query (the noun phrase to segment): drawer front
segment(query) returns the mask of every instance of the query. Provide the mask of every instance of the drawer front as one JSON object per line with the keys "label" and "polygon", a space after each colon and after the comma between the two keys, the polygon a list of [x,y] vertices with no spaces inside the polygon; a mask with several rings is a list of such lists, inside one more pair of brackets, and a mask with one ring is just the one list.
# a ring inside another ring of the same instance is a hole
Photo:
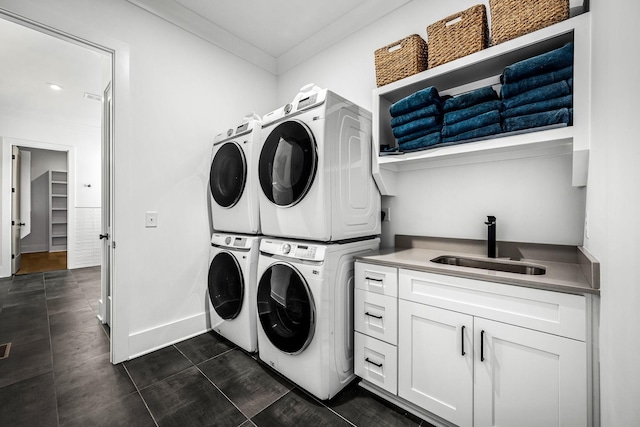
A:
{"label": "drawer front", "polygon": [[393,394],[397,394],[397,347],[360,333],[355,331],[354,338],[354,368],[355,374],[367,381]]}
{"label": "drawer front", "polygon": [[362,333],[389,343],[395,345],[397,344],[397,321],[398,317],[397,302],[397,298],[365,291],[361,289],[355,289],[355,296],[354,319],[355,326],[355,330]]}
{"label": "drawer front", "polygon": [[528,328],[583,341],[586,339],[586,297],[550,291],[464,278],[400,269],[399,274],[399,297],[405,300],[417,302]]}
{"label": "drawer front", "polygon": [[397,268],[393,267],[380,266],[361,262],[355,262],[355,287],[361,289],[380,294],[397,297],[398,293],[398,277]]}

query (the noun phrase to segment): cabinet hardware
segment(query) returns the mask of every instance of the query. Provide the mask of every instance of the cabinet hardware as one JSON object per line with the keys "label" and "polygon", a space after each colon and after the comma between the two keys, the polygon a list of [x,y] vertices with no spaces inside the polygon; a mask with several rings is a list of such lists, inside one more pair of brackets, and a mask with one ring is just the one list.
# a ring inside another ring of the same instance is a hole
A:
{"label": "cabinet hardware", "polygon": [[481,340],[481,344],[480,359],[483,363],[484,359],[484,337],[485,331],[483,330],[482,329],[480,338]]}
{"label": "cabinet hardware", "polygon": [[383,281],[383,279],[379,279],[370,277],[365,277],[365,280],[374,281],[382,283]]}
{"label": "cabinet hardware", "polygon": [[368,358],[366,358],[365,361],[366,362],[374,365],[380,368],[384,365],[381,363],[379,364],[374,362]]}
{"label": "cabinet hardware", "polygon": [[462,347],[461,355],[464,356],[466,355],[464,348],[464,334],[465,328],[464,324],[461,328],[461,349]]}
{"label": "cabinet hardware", "polygon": [[372,314],[368,312],[365,312],[365,315],[371,317],[378,319],[382,319],[383,317],[384,316],[380,316]]}

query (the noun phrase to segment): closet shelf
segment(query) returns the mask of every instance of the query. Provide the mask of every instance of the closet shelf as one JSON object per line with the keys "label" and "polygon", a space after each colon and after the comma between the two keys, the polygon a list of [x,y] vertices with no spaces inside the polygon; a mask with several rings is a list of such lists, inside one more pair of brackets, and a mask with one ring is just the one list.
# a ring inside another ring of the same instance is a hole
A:
{"label": "closet shelf", "polygon": [[[591,16],[588,12],[559,23],[475,53],[373,90],[373,145],[374,149],[373,174],[382,195],[396,195],[396,174],[404,171],[503,160],[551,155],[571,154],[573,158],[572,182],[574,186],[584,186],[587,182],[590,124],[591,38],[590,34]],[[574,41],[574,103],[573,126],[549,129],[508,136],[497,136],[491,139],[438,147],[410,153],[378,156],[379,146],[395,146],[395,140],[391,131],[389,108],[395,102],[426,87],[435,86],[442,95],[454,95],[488,85],[499,85],[499,77],[506,66],[527,58],[558,48],[570,41]]]}

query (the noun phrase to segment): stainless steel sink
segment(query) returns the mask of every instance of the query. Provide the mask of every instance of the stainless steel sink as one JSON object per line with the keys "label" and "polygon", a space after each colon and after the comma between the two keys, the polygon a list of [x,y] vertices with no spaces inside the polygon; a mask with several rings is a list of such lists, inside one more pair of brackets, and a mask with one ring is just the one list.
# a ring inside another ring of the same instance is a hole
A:
{"label": "stainless steel sink", "polygon": [[430,261],[441,264],[475,268],[530,275],[542,275],[546,273],[545,267],[527,263],[515,261],[502,261],[490,259],[479,259],[445,255],[434,258]]}

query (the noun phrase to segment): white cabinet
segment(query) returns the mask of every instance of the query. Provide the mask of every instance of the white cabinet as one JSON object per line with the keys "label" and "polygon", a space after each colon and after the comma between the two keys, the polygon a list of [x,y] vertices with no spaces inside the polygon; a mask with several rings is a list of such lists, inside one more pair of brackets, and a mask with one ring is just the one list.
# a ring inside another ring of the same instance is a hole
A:
{"label": "white cabinet", "polygon": [[586,426],[588,413],[587,390],[586,305],[585,296],[572,295],[400,269],[399,278],[398,396],[460,426]]}
{"label": "white cabinet", "polygon": [[474,426],[513,426],[526,427],[549,426],[587,426],[587,388],[586,343],[580,341],[480,318],[474,318],[474,328],[476,341],[474,361],[475,380],[474,391]]}
{"label": "white cabinet", "polygon": [[68,215],[68,194],[67,171],[49,171],[49,251],[67,251]]}
{"label": "white cabinet", "polygon": [[439,425],[454,425],[462,427],[517,426],[592,426],[590,391],[590,300],[583,295],[575,295],[371,264],[357,261],[355,265],[355,373],[363,379],[363,386],[413,413]]}
{"label": "white cabinet", "polygon": [[356,262],[354,275],[355,283],[354,312],[354,370],[357,375],[391,394],[397,394],[397,323],[398,319],[397,304],[397,269],[395,268]]}
{"label": "white cabinet", "polygon": [[[589,12],[553,25],[408,77],[373,90],[372,121],[373,129],[372,138],[374,146],[373,173],[382,195],[396,195],[396,174],[408,170],[546,155],[573,154],[572,182],[574,186],[586,186],[590,143],[591,33],[591,17]],[[377,156],[381,145],[395,145],[395,140],[391,131],[389,107],[395,102],[421,89],[431,86],[436,87],[441,94],[453,95],[484,86],[500,84],[499,76],[504,67],[524,59],[552,50],[570,41],[574,42],[573,126],[564,127],[489,139],[480,141],[440,147],[401,155]]]}
{"label": "white cabinet", "polygon": [[399,303],[400,324],[399,343],[398,396],[461,427],[473,425],[473,316],[402,300]]}

